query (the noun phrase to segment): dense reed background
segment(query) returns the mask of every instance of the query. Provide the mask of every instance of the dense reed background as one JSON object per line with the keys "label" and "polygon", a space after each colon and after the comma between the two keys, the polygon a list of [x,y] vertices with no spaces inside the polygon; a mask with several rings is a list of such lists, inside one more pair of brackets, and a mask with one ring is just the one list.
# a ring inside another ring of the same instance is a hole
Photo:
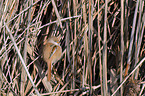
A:
{"label": "dense reed background", "polygon": [[[94,96],[97,95],[106,96],[110,95],[119,96],[145,95],[145,62],[145,34],[144,30],[145,26],[145,4],[144,0],[54,0],[0,0],[0,95],[5,96],[7,95],[11,96],[40,95],[53,95],[57,96],[62,95],[66,96],[69,95],[90,95]],[[55,36],[61,36],[61,40],[60,40],[63,51],[62,58],[57,63],[53,64],[52,79],[50,83],[46,82],[47,69],[46,62],[43,61],[42,52],[43,42],[52,35]]]}

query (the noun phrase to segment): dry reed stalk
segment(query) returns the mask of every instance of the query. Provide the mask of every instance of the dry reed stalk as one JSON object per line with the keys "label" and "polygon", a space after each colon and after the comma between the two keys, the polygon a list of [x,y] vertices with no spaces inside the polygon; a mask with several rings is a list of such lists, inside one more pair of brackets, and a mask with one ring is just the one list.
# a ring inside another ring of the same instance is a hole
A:
{"label": "dry reed stalk", "polygon": [[102,82],[103,86],[103,95],[106,96],[107,96],[108,92],[107,83],[107,41],[106,43],[107,39],[107,20],[108,22],[107,17],[107,12],[108,2],[109,1],[105,0],[105,11],[104,15],[105,13],[104,20],[104,32],[103,36],[104,34],[103,39],[103,63],[102,61],[103,65],[103,84]]}
{"label": "dry reed stalk", "polygon": [[[120,61],[121,59],[120,64],[120,84],[123,80],[123,67],[124,61],[123,63],[124,58],[123,60],[124,56],[124,16],[123,18],[124,14],[124,0],[121,0],[121,30],[120,28],[121,32],[121,44],[120,42],[121,46],[121,56],[119,57],[121,57]],[[123,85],[120,90],[120,95],[123,96]]]}

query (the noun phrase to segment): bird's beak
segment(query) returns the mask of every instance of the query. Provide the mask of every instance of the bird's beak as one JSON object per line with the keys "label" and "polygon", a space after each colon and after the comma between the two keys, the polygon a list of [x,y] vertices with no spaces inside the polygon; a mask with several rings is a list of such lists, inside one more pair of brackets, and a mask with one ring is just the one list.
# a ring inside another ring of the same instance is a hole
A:
{"label": "bird's beak", "polygon": [[43,43],[44,46],[47,42],[47,41],[46,39]]}

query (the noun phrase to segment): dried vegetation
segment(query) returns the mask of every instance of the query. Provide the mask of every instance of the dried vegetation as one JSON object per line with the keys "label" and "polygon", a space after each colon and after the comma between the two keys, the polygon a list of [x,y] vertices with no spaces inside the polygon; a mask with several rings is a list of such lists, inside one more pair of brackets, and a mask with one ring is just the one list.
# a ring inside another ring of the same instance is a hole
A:
{"label": "dried vegetation", "polygon": [[[54,0],[0,0],[0,95],[4,96],[8,95],[12,96],[20,95],[18,96],[35,95],[53,95],[57,96],[62,95],[66,96],[69,95],[98,95],[107,96],[107,94],[117,96],[123,96],[123,94],[127,96],[136,95],[141,95],[145,94],[145,83],[143,83],[145,80],[145,34],[144,30],[145,26],[145,0]],[[52,86],[52,89],[47,86],[48,82],[46,81],[47,69],[46,62],[43,61],[42,54],[43,42],[52,35],[55,36],[61,36],[61,44],[63,51],[62,58],[57,63],[53,64],[52,79],[49,86]]]}

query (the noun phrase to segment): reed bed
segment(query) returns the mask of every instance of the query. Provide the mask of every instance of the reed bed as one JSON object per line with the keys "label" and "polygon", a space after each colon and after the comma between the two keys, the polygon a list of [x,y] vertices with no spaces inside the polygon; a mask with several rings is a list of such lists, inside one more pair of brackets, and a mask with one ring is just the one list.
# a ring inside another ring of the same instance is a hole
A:
{"label": "reed bed", "polygon": [[[122,96],[145,95],[145,57],[145,34],[144,30],[145,26],[145,0],[1,0],[0,3],[0,96],[27,96],[39,95],[66,96],[71,95],[80,96],[84,95],[97,96]],[[57,62],[53,64],[52,73],[52,78],[50,82],[47,82],[46,78],[47,74],[47,69],[46,62],[43,61],[42,52],[44,41],[52,36],[61,36],[61,45],[63,52],[61,59]]]}

